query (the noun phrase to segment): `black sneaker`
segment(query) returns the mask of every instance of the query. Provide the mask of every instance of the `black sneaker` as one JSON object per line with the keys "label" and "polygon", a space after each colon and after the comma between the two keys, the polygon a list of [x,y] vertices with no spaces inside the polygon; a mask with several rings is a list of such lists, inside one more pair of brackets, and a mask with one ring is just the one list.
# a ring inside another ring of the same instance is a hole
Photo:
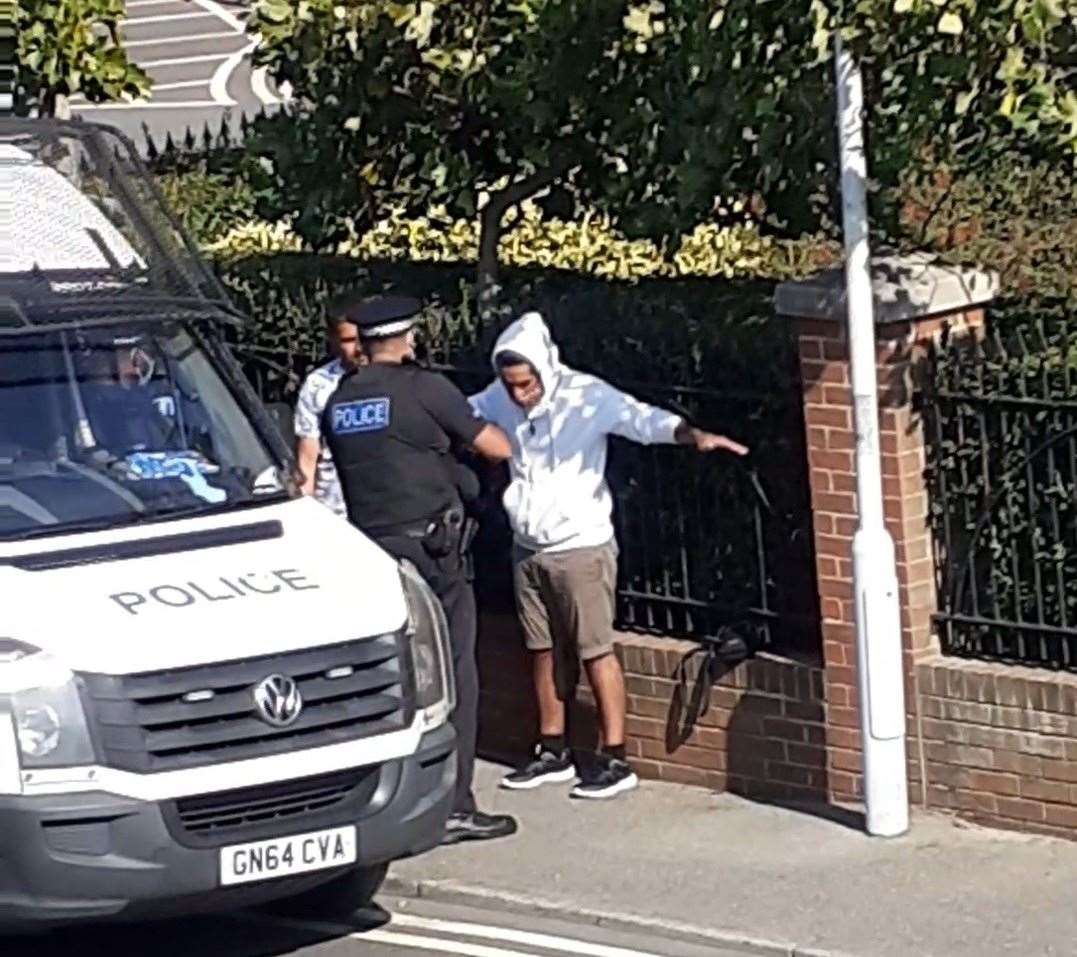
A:
{"label": "black sneaker", "polygon": [[509,836],[516,833],[518,826],[516,820],[508,815],[491,815],[476,811],[468,813],[455,812],[447,820],[445,835],[442,840],[442,845],[450,845],[466,841],[475,841],[495,839]]}
{"label": "black sneaker", "polygon": [[639,783],[638,777],[626,762],[617,758],[601,759],[594,771],[572,789],[570,796],[577,799],[608,799],[638,787]]}
{"label": "black sneaker", "polygon": [[559,754],[545,749],[541,744],[536,747],[534,759],[522,768],[502,779],[501,787],[510,790],[522,790],[533,789],[545,784],[554,783],[565,783],[576,779],[577,773],[573,763],[570,750],[566,749]]}

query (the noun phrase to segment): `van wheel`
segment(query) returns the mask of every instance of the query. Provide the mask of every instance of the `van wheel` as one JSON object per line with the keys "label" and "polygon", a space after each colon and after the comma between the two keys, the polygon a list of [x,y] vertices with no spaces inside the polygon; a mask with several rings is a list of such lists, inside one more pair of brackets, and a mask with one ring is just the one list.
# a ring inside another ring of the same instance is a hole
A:
{"label": "van wheel", "polygon": [[271,903],[268,907],[274,913],[295,917],[311,917],[329,919],[343,919],[352,916],[356,911],[369,906],[384,881],[389,865],[385,863],[368,867],[357,867],[324,884],[303,893]]}

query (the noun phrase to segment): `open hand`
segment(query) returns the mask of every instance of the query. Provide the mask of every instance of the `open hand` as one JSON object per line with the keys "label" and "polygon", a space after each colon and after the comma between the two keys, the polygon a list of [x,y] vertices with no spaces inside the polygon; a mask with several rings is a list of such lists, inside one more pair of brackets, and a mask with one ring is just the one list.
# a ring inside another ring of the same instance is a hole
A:
{"label": "open hand", "polygon": [[702,453],[709,453],[719,451],[726,451],[739,456],[744,456],[748,454],[749,448],[725,436],[699,430],[695,430],[694,439],[695,448]]}

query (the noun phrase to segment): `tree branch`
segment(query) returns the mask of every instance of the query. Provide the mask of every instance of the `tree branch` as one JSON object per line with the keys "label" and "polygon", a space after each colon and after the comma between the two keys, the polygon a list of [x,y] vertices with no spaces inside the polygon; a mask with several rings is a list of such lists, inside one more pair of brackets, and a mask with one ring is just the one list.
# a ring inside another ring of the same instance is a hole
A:
{"label": "tree branch", "polygon": [[488,202],[481,212],[477,288],[480,324],[486,325],[497,317],[499,292],[498,279],[498,251],[504,217],[509,210],[560,179],[571,167],[570,162],[564,161],[542,169],[490,195]]}
{"label": "tree branch", "polygon": [[563,161],[540,170],[523,179],[511,184],[504,189],[491,195],[487,208],[501,206],[501,215],[536,193],[551,185],[564,175],[572,165],[568,162]]}

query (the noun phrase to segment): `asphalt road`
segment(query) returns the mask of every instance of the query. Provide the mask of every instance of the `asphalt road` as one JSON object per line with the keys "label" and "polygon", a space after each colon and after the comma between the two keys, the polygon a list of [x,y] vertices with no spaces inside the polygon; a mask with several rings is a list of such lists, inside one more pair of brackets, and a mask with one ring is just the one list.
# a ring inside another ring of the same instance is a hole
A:
{"label": "asphalt road", "polygon": [[130,57],[147,71],[154,84],[146,101],[95,105],[74,101],[71,110],[76,116],[117,126],[142,146],[148,134],[160,145],[167,133],[181,139],[189,127],[200,135],[206,123],[216,132],[224,120],[235,129],[243,113],[251,115],[280,103],[263,71],[253,70],[250,61],[254,41],[244,32],[249,4],[243,0],[128,0],[123,35]]}
{"label": "asphalt road", "polygon": [[350,926],[281,919],[250,913],[113,929],[81,929],[33,939],[0,940],[0,951],[7,957],[160,957],[278,957],[285,954],[302,957],[432,957],[446,953],[465,957],[563,957],[568,954],[589,957],[736,957],[735,953],[697,943],[499,911],[418,900],[389,899],[382,902],[384,906],[358,914]]}

